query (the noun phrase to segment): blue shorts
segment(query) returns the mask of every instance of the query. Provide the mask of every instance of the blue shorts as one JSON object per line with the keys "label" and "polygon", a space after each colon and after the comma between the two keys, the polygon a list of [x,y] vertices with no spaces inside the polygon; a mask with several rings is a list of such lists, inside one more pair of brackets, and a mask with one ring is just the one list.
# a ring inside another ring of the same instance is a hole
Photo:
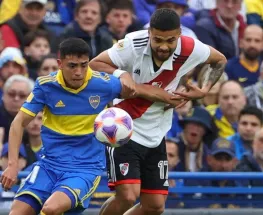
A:
{"label": "blue shorts", "polygon": [[[93,193],[96,189],[100,182],[100,176],[94,175],[91,173],[66,172],[64,171],[55,170],[51,168],[46,168],[42,162],[37,162],[34,166],[31,172],[26,179],[22,182],[20,187],[15,197],[17,199],[25,202],[31,206],[36,210],[36,206],[34,205],[32,201],[27,201],[25,197],[28,195],[32,197],[37,200],[41,209],[46,200],[51,196],[54,192],[59,191],[63,192],[71,199],[72,207],[71,211],[82,211],[88,208],[90,199]],[[40,211],[36,211],[37,215]]]}

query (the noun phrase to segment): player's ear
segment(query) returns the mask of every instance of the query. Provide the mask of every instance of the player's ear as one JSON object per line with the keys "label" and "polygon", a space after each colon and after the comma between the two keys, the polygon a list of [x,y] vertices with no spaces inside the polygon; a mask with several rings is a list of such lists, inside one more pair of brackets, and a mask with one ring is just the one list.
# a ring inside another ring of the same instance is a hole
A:
{"label": "player's ear", "polygon": [[58,62],[59,69],[61,69],[62,65],[61,59],[57,59],[57,64]]}

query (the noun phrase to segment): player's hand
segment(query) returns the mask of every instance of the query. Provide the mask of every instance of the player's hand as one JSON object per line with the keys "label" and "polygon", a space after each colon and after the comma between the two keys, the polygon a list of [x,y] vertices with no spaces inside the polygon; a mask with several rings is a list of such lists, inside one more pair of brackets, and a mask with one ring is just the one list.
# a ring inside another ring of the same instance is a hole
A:
{"label": "player's hand", "polygon": [[122,98],[128,98],[135,97],[136,95],[136,90],[135,83],[131,76],[128,72],[123,73],[120,77],[120,80],[122,84],[122,94],[121,92]]}
{"label": "player's hand", "polygon": [[5,191],[7,191],[11,189],[14,184],[15,184],[17,180],[18,170],[15,166],[8,166],[4,171],[2,174],[0,179],[0,183],[2,183],[2,186]]}
{"label": "player's hand", "polygon": [[181,107],[188,102],[186,101],[200,99],[206,96],[209,91],[208,87],[200,88],[197,86],[191,83],[186,83],[186,85],[187,91],[183,92],[179,92],[177,91],[173,92],[174,96],[172,96],[171,100],[180,100],[181,102],[180,107]]}

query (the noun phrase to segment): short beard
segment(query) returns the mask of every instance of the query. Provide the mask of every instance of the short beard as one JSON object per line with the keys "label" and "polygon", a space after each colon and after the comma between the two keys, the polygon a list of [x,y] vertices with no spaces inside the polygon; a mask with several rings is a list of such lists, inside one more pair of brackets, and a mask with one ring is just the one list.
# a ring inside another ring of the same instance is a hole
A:
{"label": "short beard", "polygon": [[251,61],[253,61],[257,59],[258,59],[258,58],[260,55],[260,53],[256,53],[252,55],[252,54],[249,53],[244,51],[244,54],[245,58]]}

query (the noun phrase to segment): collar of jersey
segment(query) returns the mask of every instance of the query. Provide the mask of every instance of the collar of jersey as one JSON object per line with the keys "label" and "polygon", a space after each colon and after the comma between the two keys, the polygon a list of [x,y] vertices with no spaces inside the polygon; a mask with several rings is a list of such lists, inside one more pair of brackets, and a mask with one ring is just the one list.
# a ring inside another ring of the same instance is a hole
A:
{"label": "collar of jersey", "polygon": [[74,89],[67,87],[64,81],[63,75],[61,70],[58,71],[57,76],[58,83],[66,90],[72,93],[76,94],[83,90],[87,85],[92,76],[92,70],[89,68],[88,68],[85,79],[83,84],[80,88],[76,89]]}
{"label": "collar of jersey", "polygon": [[250,72],[254,73],[258,71],[259,67],[259,62],[258,62],[254,65],[250,65],[249,63],[242,59],[240,59],[240,64],[246,69]]}

